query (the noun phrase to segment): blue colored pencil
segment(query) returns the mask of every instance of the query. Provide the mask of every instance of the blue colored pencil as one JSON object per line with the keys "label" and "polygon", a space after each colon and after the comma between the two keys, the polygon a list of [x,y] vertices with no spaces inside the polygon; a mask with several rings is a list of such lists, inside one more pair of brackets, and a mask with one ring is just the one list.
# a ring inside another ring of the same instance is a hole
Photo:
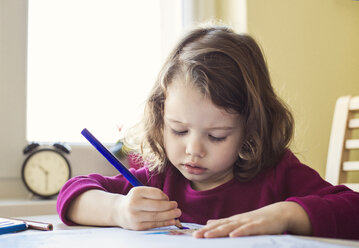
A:
{"label": "blue colored pencil", "polygon": [[144,186],[124,165],[97,139],[85,128],[86,129],[83,129],[81,133],[98,151],[116,168],[134,187],[139,186]]}
{"label": "blue colored pencil", "polygon": [[[144,186],[120,161],[98,140],[98,139],[96,139],[86,128],[82,130],[81,134],[99,151],[116,169],[129,181],[131,185],[135,187],[138,186]],[[176,219],[176,224],[174,225],[180,229],[185,229],[179,221],[180,220]]]}
{"label": "blue colored pencil", "polygon": [[21,221],[4,218],[0,218],[0,234],[3,234],[15,232],[19,231],[26,230],[28,226],[27,226],[25,222]]}

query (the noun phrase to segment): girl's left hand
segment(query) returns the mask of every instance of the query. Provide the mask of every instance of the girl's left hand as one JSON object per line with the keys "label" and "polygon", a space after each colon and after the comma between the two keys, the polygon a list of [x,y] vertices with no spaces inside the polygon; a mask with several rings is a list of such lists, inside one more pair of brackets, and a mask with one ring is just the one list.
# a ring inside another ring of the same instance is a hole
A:
{"label": "girl's left hand", "polygon": [[208,221],[206,226],[194,232],[193,236],[197,238],[233,237],[270,234],[281,234],[288,231],[294,234],[303,235],[310,235],[311,231],[311,224],[308,216],[302,207],[298,204],[294,202],[278,202],[253,211],[232,216],[228,218]]}

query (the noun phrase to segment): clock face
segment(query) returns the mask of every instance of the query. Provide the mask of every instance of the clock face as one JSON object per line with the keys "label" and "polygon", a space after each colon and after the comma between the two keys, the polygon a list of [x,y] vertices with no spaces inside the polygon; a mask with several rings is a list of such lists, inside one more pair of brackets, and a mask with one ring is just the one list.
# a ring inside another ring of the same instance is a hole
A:
{"label": "clock face", "polygon": [[25,161],[23,165],[22,177],[27,188],[35,194],[38,195],[47,197],[55,195],[59,192],[61,188],[70,177],[71,172],[69,164],[66,158],[60,153],[54,150],[48,149],[41,149],[29,155],[29,156]]}

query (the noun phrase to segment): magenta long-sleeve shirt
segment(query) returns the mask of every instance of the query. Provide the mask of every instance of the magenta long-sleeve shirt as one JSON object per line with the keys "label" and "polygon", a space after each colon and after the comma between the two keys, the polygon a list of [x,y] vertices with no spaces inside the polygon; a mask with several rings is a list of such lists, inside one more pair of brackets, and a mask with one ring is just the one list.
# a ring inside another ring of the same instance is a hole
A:
{"label": "magenta long-sleeve shirt", "polygon": [[[270,204],[281,201],[294,201],[301,205],[309,216],[312,226],[313,236],[354,239],[359,239],[359,193],[352,191],[344,186],[334,186],[323,180],[317,172],[302,163],[288,150],[276,166],[262,172],[249,182],[243,182],[233,179],[213,189],[202,191],[197,191],[191,188],[190,182],[173,166],[169,165],[166,171],[162,174],[152,175],[146,167],[138,169],[129,169],[144,185],[160,188],[168,195],[169,199],[177,202],[182,214],[179,221],[204,224],[210,219],[224,218],[237,214],[257,209]],[[61,219],[65,224],[74,225],[66,216],[69,205],[79,194],[91,189],[98,189],[113,193],[126,194],[132,187],[122,175],[107,177],[96,174],[74,177],[66,183],[59,194],[57,201],[57,210]]]}

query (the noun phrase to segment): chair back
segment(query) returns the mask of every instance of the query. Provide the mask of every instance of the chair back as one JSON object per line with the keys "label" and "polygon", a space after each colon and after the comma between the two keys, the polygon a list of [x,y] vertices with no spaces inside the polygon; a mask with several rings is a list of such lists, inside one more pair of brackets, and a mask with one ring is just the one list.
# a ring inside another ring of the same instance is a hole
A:
{"label": "chair back", "polygon": [[350,154],[359,148],[359,139],[352,139],[352,136],[355,129],[359,130],[359,119],[358,115],[359,111],[359,96],[352,97],[350,96],[339,97],[336,103],[335,108],[330,138],[327,160],[326,172],[325,179],[334,185],[343,184],[356,191],[359,191],[359,183],[347,183],[348,172],[353,171],[359,171],[359,161],[352,161]]}

